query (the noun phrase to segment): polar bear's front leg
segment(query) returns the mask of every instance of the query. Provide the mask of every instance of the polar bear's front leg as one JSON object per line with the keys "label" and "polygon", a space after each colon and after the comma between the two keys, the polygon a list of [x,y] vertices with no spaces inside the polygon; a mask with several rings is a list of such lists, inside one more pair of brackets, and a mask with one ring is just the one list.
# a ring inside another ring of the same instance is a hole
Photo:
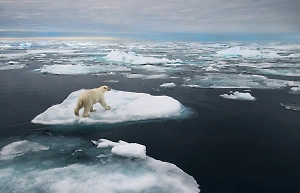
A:
{"label": "polar bear's front leg", "polygon": [[108,106],[103,97],[102,100],[99,101],[99,102],[103,107],[104,108],[107,110],[110,110],[111,109],[110,106]]}

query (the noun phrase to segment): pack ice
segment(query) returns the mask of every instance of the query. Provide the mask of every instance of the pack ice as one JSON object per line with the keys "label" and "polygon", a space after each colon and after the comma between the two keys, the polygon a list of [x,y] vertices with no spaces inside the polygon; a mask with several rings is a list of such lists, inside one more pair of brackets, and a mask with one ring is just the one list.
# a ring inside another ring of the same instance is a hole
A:
{"label": "pack ice", "polygon": [[151,119],[172,118],[181,116],[186,109],[184,107],[181,103],[173,98],[166,96],[154,96],[144,93],[138,93],[112,90],[104,94],[107,103],[111,108],[111,110],[105,110],[98,102],[93,106],[96,112],[89,113],[89,117],[86,118],[82,117],[83,108],[79,111],[80,117],[74,115],[74,109],[76,105],[78,97],[85,89],[81,89],[70,94],[62,103],[52,106],[42,113],[35,117],[32,121],[32,123],[36,123],[48,125],[64,125],[80,123],[87,124],[97,123],[104,124],[110,124],[123,122],[147,120]]}

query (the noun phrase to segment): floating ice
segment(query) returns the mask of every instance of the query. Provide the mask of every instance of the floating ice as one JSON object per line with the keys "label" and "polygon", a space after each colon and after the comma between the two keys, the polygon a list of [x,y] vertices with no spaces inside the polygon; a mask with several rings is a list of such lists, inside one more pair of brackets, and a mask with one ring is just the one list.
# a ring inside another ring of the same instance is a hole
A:
{"label": "floating ice", "polygon": [[67,65],[69,64],[63,65],[59,65],[55,64],[57,65],[44,65],[42,68],[34,70],[37,72],[43,73],[47,73],[61,75],[68,75],[83,74],[87,74],[103,72],[126,72],[131,71],[131,69],[127,67],[110,65],[90,65],[92,66],[84,65]]}
{"label": "floating ice", "polygon": [[160,73],[167,72],[167,69],[169,68],[159,66],[149,65],[145,65],[137,67],[140,69],[143,69],[150,72],[158,72]]}
{"label": "floating ice", "polygon": [[[132,159],[114,154],[110,148],[96,148],[81,139],[73,139],[66,137],[56,138],[48,137],[39,140],[44,144],[50,147],[47,151],[40,151],[35,153],[22,151],[24,154],[17,159],[11,160],[1,160],[0,177],[0,188],[5,192],[23,192],[76,193],[89,193],[93,192],[116,193],[137,193],[141,192],[146,193],[200,193],[199,186],[193,177],[189,175],[173,164],[156,160],[148,156],[143,156],[143,159]],[[125,149],[129,148],[125,141],[118,146],[112,147],[112,149],[121,147]],[[15,142],[6,146],[12,146]],[[117,152],[121,152],[120,148]]]}
{"label": "floating ice", "polygon": [[291,68],[281,68],[277,69],[258,69],[257,71],[264,74],[278,75],[283,76],[300,76],[300,71],[299,69]]}
{"label": "floating ice", "polygon": [[27,65],[23,64],[14,64],[10,65],[0,65],[0,70],[4,71],[5,70],[10,70],[21,69],[25,67]]}
{"label": "floating ice", "polygon": [[43,145],[33,142],[28,141],[26,140],[22,140],[24,141],[20,141],[14,142],[3,147],[1,151],[0,152],[0,160],[8,160],[13,159],[17,156],[25,154],[29,152],[36,152],[46,150],[50,149],[49,148]]}
{"label": "floating ice", "polygon": [[216,52],[217,55],[220,55],[225,58],[234,58],[238,57],[249,58],[276,58],[280,57],[276,52],[272,51],[264,51],[264,52],[260,50],[252,50],[246,47],[246,48],[238,46],[236,46],[234,47],[219,51]]}
{"label": "floating ice", "polygon": [[179,117],[185,109],[179,101],[167,96],[153,96],[149,94],[120,91],[112,90],[105,93],[105,98],[107,103],[111,108],[111,110],[106,110],[99,104],[94,105],[95,112],[89,113],[90,117],[84,118],[82,115],[83,109],[80,110],[80,116],[75,116],[73,112],[79,95],[84,90],[79,90],[72,93],[60,104],[54,105],[46,110],[46,111],[35,117],[32,121],[33,123],[37,123],[49,125],[62,124],[71,124],[82,123],[89,124],[93,123],[108,124],[123,122],[166,118]]}
{"label": "floating ice", "polygon": [[141,55],[137,54],[133,52],[126,52],[118,50],[112,50],[108,55],[103,58],[108,61],[119,62],[130,64],[155,64],[172,63],[181,62],[181,60],[170,60],[166,58],[158,59],[160,58],[150,57],[145,57]]}
{"label": "floating ice", "polygon": [[111,151],[112,153],[120,156],[134,158],[138,158],[142,159],[146,158],[146,147],[143,145],[135,143],[128,143],[124,141],[114,142],[110,141],[106,139],[100,139],[97,141],[91,141],[99,148],[103,148],[112,147]]}
{"label": "floating ice", "polygon": [[104,80],[103,82],[112,83],[116,83],[120,81],[116,80]]}
{"label": "floating ice", "polygon": [[300,111],[300,105],[298,104],[285,104],[281,103],[280,105],[286,108],[287,110]]}
{"label": "floating ice", "polygon": [[210,72],[217,72],[220,70],[218,69],[213,66],[210,66],[202,68],[204,70]]}
{"label": "floating ice", "polygon": [[300,94],[300,86],[296,87],[294,87],[290,88],[290,89],[289,93],[294,94]]}
{"label": "floating ice", "polygon": [[142,74],[126,74],[127,79],[128,78],[132,78],[135,79],[133,78],[148,79],[166,79],[170,77],[166,74],[154,74],[150,75]]}
{"label": "floating ice", "polygon": [[270,79],[264,76],[258,75],[236,74],[224,74],[210,73],[202,76],[194,76],[190,78],[188,77],[183,80],[185,80],[183,84],[181,85],[185,86],[199,88],[248,88],[269,89],[276,89],[284,87],[293,81],[278,80],[276,79]]}
{"label": "floating ice", "polygon": [[220,95],[221,97],[229,99],[244,100],[253,100],[257,99],[254,97],[249,93],[242,93],[237,91],[232,94],[224,94]]}
{"label": "floating ice", "polygon": [[113,147],[111,151],[113,153],[117,155],[119,155],[125,157],[138,158],[142,159],[146,158],[146,152],[145,154],[146,148],[146,147],[142,145],[135,143],[129,143],[131,144],[126,144],[118,146]]}
{"label": "floating ice", "polygon": [[174,88],[176,85],[176,84],[172,82],[170,83],[165,83],[160,85],[160,87],[170,88]]}

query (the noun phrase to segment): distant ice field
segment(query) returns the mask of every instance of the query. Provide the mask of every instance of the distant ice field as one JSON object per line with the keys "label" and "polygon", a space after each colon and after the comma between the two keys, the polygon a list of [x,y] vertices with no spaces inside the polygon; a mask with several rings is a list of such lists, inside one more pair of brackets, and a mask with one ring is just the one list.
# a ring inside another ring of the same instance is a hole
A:
{"label": "distant ice field", "polygon": [[[61,75],[74,75],[108,73],[127,73],[124,77],[130,78],[147,79],[166,79],[170,77],[179,75],[183,78],[178,86],[186,86],[196,88],[249,88],[276,89],[288,86],[287,78],[295,82],[299,81],[300,71],[300,48],[299,44],[290,42],[268,42],[262,43],[250,42],[246,43],[232,42],[217,43],[213,42],[204,43],[198,42],[165,42],[143,41],[42,41],[0,41],[0,70],[18,70],[24,68],[28,70],[33,69],[37,73]],[[36,65],[31,66],[32,62]]]}

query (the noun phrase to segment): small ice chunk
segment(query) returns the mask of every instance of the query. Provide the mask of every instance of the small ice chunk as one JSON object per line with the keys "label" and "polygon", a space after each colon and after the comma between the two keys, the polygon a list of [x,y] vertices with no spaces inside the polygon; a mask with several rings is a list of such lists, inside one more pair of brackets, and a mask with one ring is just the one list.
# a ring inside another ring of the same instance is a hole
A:
{"label": "small ice chunk", "polygon": [[170,83],[165,83],[160,85],[160,87],[169,88],[173,88],[177,85],[176,84],[172,82]]}
{"label": "small ice chunk", "polygon": [[146,147],[143,145],[142,145],[135,143],[131,143],[127,144],[124,144],[113,147],[111,151],[112,153],[120,156],[134,158],[138,158],[142,159],[146,158]]}
{"label": "small ice chunk", "polygon": [[224,94],[220,95],[221,97],[229,99],[245,100],[253,100],[257,99],[254,97],[249,93],[242,93],[237,91],[232,94]]}
{"label": "small ice chunk", "polygon": [[103,148],[112,147],[111,152],[114,154],[125,157],[137,158],[141,158],[142,159],[146,158],[146,147],[143,145],[135,143],[130,143],[120,140],[118,141],[120,142],[115,142],[105,139],[100,139],[98,140],[99,144],[95,143],[93,144],[97,145],[97,148]]}
{"label": "small ice chunk", "polygon": [[220,70],[218,69],[213,67],[213,66],[210,66],[202,68],[204,70],[210,72],[217,72]]}
{"label": "small ice chunk", "polygon": [[18,64],[20,62],[14,61],[10,61],[6,63],[10,65]]}

